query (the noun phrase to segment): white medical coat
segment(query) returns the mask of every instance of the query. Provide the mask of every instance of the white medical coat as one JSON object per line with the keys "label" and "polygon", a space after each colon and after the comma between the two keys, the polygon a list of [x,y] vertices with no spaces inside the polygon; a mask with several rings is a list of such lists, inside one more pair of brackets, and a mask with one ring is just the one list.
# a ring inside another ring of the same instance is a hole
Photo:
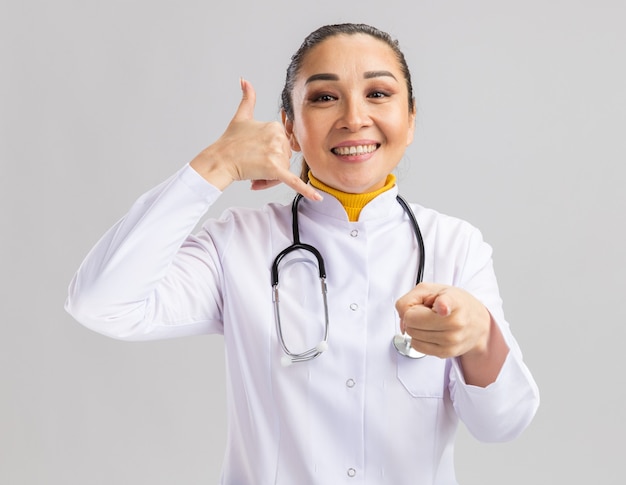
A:
{"label": "white medical coat", "polygon": [[[398,355],[391,342],[400,325],[394,302],[414,286],[418,262],[417,242],[406,214],[396,200],[397,188],[385,192],[364,207],[357,222],[349,222],[340,201],[327,194],[322,202],[300,201],[299,224],[301,240],[320,250],[326,262],[330,326],[329,349],[316,359],[284,368],[275,326],[270,271],[275,256],[292,242],[291,205],[270,204],[260,209],[230,209],[218,220],[208,220],[196,235],[189,235],[220,193],[187,165],[165,182],[142,196],[122,219],[92,249],[72,281],[65,308],[81,323],[100,333],[124,340],[146,340],[212,333],[223,334],[226,352],[228,420],[228,436],[221,484],[454,484],[453,443],[459,417],[478,440],[499,441],[515,438],[530,422],[539,404],[538,391],[505,320],[492,264],[491,250],[474,227],[465,222],[416,205],[412,206],[423,233],[426,254],[424,281],[463,287],[486,305],[511,349],[497,380],[484,389],[465,384],[457,360],[432,357],[414,360]],[[317,267],[309,253],[299,253],[280,264],[280,307],[286,343],[294,351],[306,350],[321,340],[324,316]]]}

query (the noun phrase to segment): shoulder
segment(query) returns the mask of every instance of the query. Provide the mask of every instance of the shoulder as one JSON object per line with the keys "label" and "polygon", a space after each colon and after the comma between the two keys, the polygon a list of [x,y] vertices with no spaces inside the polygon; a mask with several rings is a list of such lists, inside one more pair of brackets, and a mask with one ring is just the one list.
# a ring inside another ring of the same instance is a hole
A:
{"label": "shoulder", "polygon": [[223,211],[219,218],[213,220],[217,224],[233,224],[242,225],[248,227],[252,224],[258,223],[265,224],[277,220],[283,219],[290,215],[290,205],[279,203],[268,203],[258,207],[231,207]]}
{"label": "shoulder", "polygon": [[430,230],[447,234],[454,234],[458,235],[465,234],[480,234],[479,229],[466,220],[448,214],[442,213],[434,209],[425,207],[411,202],[411,206],[420,225]]}
{"label": "shoulder", "polygon": [[218,239],[236,237],[241,237],[246,235],[260,237],[273,231],[276,226],[281,227],[291,222],[290,213],[290,205],[278,203],[269,203],[257,208],[249,207],[231,207],[223,211],[219,217],[211,218],[207,219],[202,225],[202,231],[209,234],[214,239]]}
{"label": "shoulder", "polygon": [[492,248],[484,239],[481,230],[464,219],[439,212],[433,209],[424,207],[417,204],[411,204],[421,229],[426,244],[440,257],[446,257],[467,258],[480,256],[480,259],[490,258],[492,254]]}

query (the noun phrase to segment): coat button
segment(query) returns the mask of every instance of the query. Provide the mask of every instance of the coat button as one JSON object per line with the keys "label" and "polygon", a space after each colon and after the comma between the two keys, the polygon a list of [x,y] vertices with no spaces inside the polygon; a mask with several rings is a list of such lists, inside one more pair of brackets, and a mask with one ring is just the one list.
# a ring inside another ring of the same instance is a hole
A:
{"label": "coat button", "polygon": [[359,231],[355,229],[351,231],[350,234],[353,237],[357,237],[359,233]]}
{"label": "coat button", "polygon": [[349,468],[347,471],[347,475],[350,477],[354,477],[356,474],[356,470],[353,468]]}
{"label": "coat button", "polygon": [[351,378],[349,378],[346,382],[346,386],[349,388],[353,388],[356,384],[355,380]]}
{"label": "coat button", "polygon": [[350,305],[350,309],[353,311],[356,311],[359,307],[357,306],[359,305],[355,303],[351,303]]}

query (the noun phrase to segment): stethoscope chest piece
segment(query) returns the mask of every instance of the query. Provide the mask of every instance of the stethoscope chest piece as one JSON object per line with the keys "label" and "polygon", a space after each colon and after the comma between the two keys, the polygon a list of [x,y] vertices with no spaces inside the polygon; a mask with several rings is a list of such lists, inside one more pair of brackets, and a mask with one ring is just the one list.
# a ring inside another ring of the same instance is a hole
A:
{"label": "stethoscope chest piece", "polygon": [[398,334],[394,336],[393,340],[393,344],[398,352],[402,355],[414,359],[418,359],[422,358],[426,355],[418,351],[411,347],[411,337],[405,333],[406,334]]}

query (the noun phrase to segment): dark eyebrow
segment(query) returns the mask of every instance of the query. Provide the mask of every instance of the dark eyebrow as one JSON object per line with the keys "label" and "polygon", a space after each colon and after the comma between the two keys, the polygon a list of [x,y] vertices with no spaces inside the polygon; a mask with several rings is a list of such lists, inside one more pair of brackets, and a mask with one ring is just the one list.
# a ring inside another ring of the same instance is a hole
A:
{"label": "dark eyebrow", "polygon": [[369,71],[364,73],[364,77],[365,79],[369,79],[379,77],[390,77],[397,81],[397,79],[391,72],[383,70],[379,71]]}
{"label": "dark eyebrow", "polygon": [[[319,73],[311,76],[305,81],[305,85],[315,81],[339,81],[339,76],[335,74],[329,73]],[[383,70],[378,71],[369,71],[364,73],[364,79],[370,79],[378,77],[390,77],[397,81],[397,79],[391,72]]]}
{"label": "dark eyebrow", "polygon": [[315,81],[321,81],[319,80],[328,81],[337,81],[339,80],[339,76],[335,74],[329,73],[318,73],[320,74],[315,74],[311,76],[306,80],[305,84],[308,84]]}

